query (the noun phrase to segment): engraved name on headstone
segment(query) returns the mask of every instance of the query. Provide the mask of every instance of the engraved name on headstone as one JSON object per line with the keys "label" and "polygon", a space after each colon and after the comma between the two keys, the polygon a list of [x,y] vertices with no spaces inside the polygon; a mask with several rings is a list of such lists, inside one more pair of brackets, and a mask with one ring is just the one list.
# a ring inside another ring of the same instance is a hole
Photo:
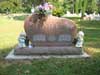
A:
{"label": "engraved name on headstone", "polygon": [[46,36],[43,34],[37,34],[33,36],[33,41],[46,41]]}
{"label": "engraved name on headstone", "polygon": [[69,34],[61,34],[63,35],[59,35],[58,41],[60,42],[65,41],[69,41],[70,43],[71,39],[71,35]]}
{"label": "engraved name on headstone", "polygon": [[51,35],[47,37],[47,40],[51,42],[56,41],[56,36],[52,35]]}

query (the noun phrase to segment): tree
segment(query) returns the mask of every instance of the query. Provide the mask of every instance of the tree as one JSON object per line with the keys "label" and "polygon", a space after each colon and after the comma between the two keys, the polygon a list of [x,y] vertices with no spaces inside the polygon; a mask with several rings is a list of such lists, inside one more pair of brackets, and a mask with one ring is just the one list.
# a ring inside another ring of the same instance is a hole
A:
{"label": "tree", "polygon": [[97,11],[98,9],[97,4],[97,0],[88,0],[88,5],[86,9],[88,9],[85,11],[89,14],[93,13],[95,11],[99,12]]}
{"label": "tree", "polygon": [[83,1],[82,10],[82,19],[84,17],[87,5],[88,0],[83,0],[82,3]]}
{"label": "tree", "polygon": [[75,5],[75,13],[77,13],[78,15],[79,11],[79,0],[76,0]]}
{"label": "tree", "polygon": [[76,0],[75,3],[75,13],[77,13],[78,14],[81,10],[82,16],[83,18],[85,11],[86,13],[86,9],[88,5],[88,0]]}
{"label": "tree", "polygon": [[97,10],[100,15],[100,0],[98,0],[97,3]]}
{"label": "tree", "polygon": [[70,11],[72,13],[77,13],[82,12],[82,17],[83,17],[85,12],[89,13],[93,13],[95,11],[100,12],[100,0],[0,0],[0,12],[5,12],[6,7],[7,8],[11,11],[10,12],[16,13],[14,12],[31,12],[32,5],[36,6],[43,2],[43,1],[47,1],[50,2],[56,7],[57,11],[55,11],[60,13],[58,14],[62,13],[60,14],[64,13],[63,14],[67,12],[65,11]]}

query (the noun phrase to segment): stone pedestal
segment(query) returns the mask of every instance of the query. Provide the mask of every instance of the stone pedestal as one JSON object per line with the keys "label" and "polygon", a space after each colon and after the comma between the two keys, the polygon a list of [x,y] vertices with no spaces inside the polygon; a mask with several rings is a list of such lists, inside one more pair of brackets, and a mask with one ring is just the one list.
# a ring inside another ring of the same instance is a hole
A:
{"label": "stone pedestal", "polygon": [[22,48],[16,47],[14,53],[16,55],[81,55],[82,53],[82,48],[77,48],[73,46],[64,46],[58,47],[60,46],[56,47],[58,46],[53,47],[55,46],[51,47],[39,47],[27,48],[29,47]]}

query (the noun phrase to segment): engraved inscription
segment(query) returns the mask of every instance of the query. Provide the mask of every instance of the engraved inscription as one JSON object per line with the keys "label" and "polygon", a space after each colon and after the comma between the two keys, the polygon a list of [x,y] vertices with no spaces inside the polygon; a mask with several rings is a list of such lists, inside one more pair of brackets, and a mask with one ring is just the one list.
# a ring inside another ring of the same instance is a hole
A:
{"label": "engraved inscription", "polygon": [[33,41],[46,41],[46,36],[42,34],[37,34],[33,36]]}
{"label": "engraved inscription", "polygon": [[56,36],[52,35],[51,35],[47,37],[47,40],[52,42],[55,41],[56,41]]}
{"label": "engraved inscription", "polygon": [[64,35],[59,35],[58,41],[60,42],[65,41],[71,41],[71,35],[69,34],[62,34]]}

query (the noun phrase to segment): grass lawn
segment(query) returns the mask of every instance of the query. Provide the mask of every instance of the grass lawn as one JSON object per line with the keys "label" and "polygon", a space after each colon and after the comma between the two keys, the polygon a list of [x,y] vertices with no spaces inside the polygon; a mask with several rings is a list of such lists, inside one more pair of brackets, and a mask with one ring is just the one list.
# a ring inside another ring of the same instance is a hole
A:
{"label": "grass lawn", "polygon": [[91,58],[85,59],[58,59],[54,58],[46,59],[47,60],[43,59],[39,60],[38,59],[30,61],[13,61],[9,62],[5,60],[4,59],[4,58],[9,52],[17,43],[17,39],[20,32],[23,31],[23,22],[24,22],[22,18],[21,19],[17,19],[21,17],[18,17],[14,19],[10,19],[6,16],[4,16],[0,15],[0,75],[100,75],[100,21],[85,21],[79,20],[81,21],[75,20],[76,24],[77,23],[79,29],[81,27],[82,29],[85,33],[85,42],[84,47],[86,52],[88,52],[91,56]]}

